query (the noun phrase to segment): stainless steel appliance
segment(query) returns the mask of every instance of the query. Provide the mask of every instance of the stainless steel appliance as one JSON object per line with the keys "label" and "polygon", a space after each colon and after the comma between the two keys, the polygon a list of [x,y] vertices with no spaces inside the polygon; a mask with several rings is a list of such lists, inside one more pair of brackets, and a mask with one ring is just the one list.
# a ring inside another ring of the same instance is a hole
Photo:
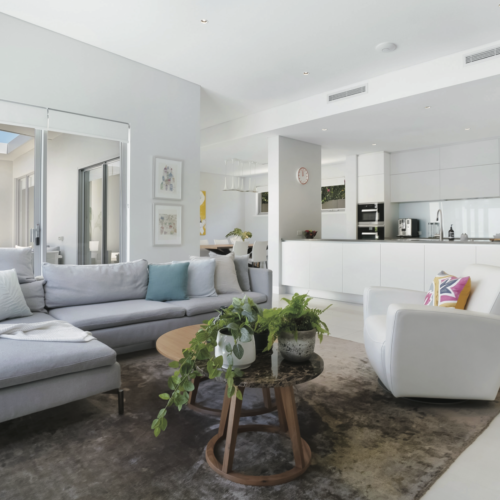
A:
{"label": "stainless steel appliance", "polygon": [[398,237],[406,237],[419,238],[419,219],[398,219]]}
{"label": "stainless steel appliance", "polygon": [[383,240],[385,231],[384,224],[384,203],[375,203],[373,204],[362,204],[358,205],[358,240]]}

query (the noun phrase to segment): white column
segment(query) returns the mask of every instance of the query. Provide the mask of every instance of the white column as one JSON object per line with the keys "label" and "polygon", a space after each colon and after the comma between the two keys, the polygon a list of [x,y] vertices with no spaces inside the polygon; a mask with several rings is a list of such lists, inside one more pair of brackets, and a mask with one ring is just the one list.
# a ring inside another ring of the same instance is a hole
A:
{"label": "white column", "polygon": [[345,238],[356,240],[357,238],[357,218],[358,196],[358,178],[357,155],[346,156],[346,170],[345,174],[346,196],[345,206],[346,214],[346,234]]}
{"label": "white column", "polygon": [[[269,268],[273,271],[273,287],[274,293],[279,293],[281,285],[281,239],[292,239],[303,238],[302,233],[307,229],[321,231],[321,146],[279,136],[269,138],[268,160],[269,209],[268,222]],[[308,183],[304,185],[300,184],[297,178],[297,172],[301,167],[305,167],[309,175]],[[302,264],[308,266],[308,261]],[[317,238],[321,236],[319,232]]]}

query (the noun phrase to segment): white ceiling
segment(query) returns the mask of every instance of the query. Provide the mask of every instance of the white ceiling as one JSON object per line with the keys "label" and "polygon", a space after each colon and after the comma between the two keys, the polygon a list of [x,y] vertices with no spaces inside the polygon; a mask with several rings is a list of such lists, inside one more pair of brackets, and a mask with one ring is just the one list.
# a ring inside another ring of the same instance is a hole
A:
{"label": "white ceiling", "polygon": [[[346,85],[472,47],[498,40],[500,9],[497,0],[254,0],[249,1],[219,0],[71,0],[0,0],[0,11],[202,85],[202,128]],[[400,47],[395,53],[383,54],[375,51],[373,46],[384,41],[396,42]],[[199,21],[204,17],[209,21],[205,26]],[[303,76],[303,71],[309,71],[310,76]]]}
{"label": "white ceiling", "polygon": [[201,151],[201,171],[224,174],[224,159],[233,158],[267,163],[267,141],[270,136],[279,135],[322,145],[322,163],[327,164],[344,159],[346,155],[384,150],[390,152],[415,149],[477,140],[500,136],[500,75],[493,77],[409,97],[336,115],[246,138],[205,147]]}

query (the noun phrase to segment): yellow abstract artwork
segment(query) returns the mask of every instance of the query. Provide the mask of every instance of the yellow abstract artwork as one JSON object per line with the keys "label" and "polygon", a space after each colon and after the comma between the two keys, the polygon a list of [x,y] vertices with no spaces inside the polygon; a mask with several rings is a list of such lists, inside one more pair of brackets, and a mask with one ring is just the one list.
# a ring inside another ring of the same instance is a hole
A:
{"label": "yellow abstract artwork", "polygon": [[206,191],[200,191],[200,235],[206,235]]}

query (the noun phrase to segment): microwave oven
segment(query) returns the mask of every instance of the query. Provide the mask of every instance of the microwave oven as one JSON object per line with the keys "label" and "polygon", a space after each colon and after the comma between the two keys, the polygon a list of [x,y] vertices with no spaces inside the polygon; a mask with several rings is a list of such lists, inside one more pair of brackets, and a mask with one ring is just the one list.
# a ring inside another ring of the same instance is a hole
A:
{"label": "microwave oven", "polygon": [[358,205],[358,224],[367,223],[379,223],[384,222],[384,203],[375,203],[373,204],[362,204]]}

